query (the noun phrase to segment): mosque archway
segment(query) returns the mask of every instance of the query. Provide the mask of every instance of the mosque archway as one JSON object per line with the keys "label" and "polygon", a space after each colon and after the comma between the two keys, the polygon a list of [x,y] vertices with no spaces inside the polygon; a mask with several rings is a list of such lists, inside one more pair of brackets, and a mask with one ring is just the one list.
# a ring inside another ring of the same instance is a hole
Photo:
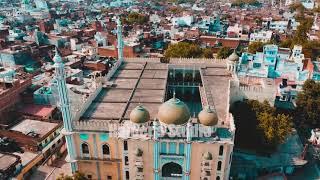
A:
{"label": "mosque archway", "polygon": [[171,162],[164,164],[162,167],[162,177],[182,177],[182,169],[181,165],[178,164],[173,162]]}

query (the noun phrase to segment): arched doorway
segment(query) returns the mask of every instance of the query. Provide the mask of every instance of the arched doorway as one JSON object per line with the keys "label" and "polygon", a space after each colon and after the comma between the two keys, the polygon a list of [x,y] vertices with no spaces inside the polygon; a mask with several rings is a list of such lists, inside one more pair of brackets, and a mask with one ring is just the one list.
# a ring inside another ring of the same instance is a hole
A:
{"label": "arched doorway", "polygon": [[162,170],[162,177],[182,177],[182,168],[179,164],[172,162],[168,163],[167,163],[163,165]]}

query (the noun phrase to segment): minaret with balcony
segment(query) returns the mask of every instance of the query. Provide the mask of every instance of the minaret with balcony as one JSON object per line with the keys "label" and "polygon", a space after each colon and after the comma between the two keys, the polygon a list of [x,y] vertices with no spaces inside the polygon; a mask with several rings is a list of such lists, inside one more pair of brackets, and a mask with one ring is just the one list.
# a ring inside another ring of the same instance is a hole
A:
{"label": "minaret with balcony", "polygon": [[56,51],[54,58],[53,57],[55,72],[55,79],[57,84],[59,99],[59,106],[62,113],[63,119],[63,123],[64,127],[62,131],[62,132],[65,136],[67,146],[68,154],[66,160],[71,163],[71,168],[73,173],[77,170],[77,166],[76,163],[74,143],[72,135],[73,134],[72,129],[72,117],[70,105],[70,101],[68,95],[68,90],[66,85],[64,64],[60,55],[59,54],[57,48]]}

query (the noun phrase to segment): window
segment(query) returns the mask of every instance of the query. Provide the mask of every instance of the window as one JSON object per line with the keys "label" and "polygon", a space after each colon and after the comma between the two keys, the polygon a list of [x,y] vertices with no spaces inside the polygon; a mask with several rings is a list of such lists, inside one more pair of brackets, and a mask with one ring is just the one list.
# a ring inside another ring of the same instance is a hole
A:
{"label": "window", "polygon": [[88,144],[84,143],[81,145],[82,151],[82,153],[85,154],[89,154],[89,148]]}
{"label": "window", "polygon": [[219,156],[222,156],[223,154],[224,149],[223,145],[220,145],[219,150]]}
{"label": "window", "polygon": [[217,175],[216,180],[220,180],[220,176],[218,176]]}
{"label": "window", "polygon": [[286,101],[287,100],[287,96],[286,95],[282,95],[284,96],[281,96],[280,100],[282,101]]}
{"label": "window", "polygon": [[59,145],[61,141],[61,140],[60,138],[57,142]]}
{"label": "window", "polygon": [[87,175],[88,180],[89,179],[92,179],[92,175]]}
{"label": "window", "polygon": [[137,168],[137,172],[143,172],[143,168],[139,167]]}
{"label": "window", "polygon": [[102,147],[102,151],[103,155],[110,155],[110,149],[108,145],[106,144],[105,143]]}
{"label": "window", "polygon": [[179,154],[182,155],[184,154],[184,143],[179,143]]}
{"label": "window", "polygon": [[112,180],[112,176],[107,176],[107,180]]}
{"label": "window", "polygon": [[125,175],[127,180],[131,179],[130,178],[129,175],[129,171],[125,171]]}
{"label": "window", "polygon": [[128,145],[127,141],[124,141],[124,150],[127,151],[128,149]]}
{"label": "window", "polygon": [[128,156],[125,156],[125,165],[128,165],[129,163]]}
{"label": "window", "polygon": [[161,153],[165,153],[163,154],[167,153],[167,143],[165,142],[161,142]]}
{"label": "window", "polygon": [[220,160],[218,163],[217,170],[220,171],[222,166],[222,162]]}

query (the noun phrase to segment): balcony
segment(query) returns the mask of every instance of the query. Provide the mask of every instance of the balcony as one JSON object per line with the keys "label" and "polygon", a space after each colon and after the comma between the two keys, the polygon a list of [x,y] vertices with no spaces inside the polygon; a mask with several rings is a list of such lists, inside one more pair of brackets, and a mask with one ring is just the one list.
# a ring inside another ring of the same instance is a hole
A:
{"label": "balcony", "polygon": [[212,167],[210,166],[203,166],[202,165],[201,170],[206,171],[211,171],[212,169]]}
{"label": "balcony", "polygon": [[139,167],[143,167],[143,162],[141,161],[136,161],[135,164],[135,166]]}

